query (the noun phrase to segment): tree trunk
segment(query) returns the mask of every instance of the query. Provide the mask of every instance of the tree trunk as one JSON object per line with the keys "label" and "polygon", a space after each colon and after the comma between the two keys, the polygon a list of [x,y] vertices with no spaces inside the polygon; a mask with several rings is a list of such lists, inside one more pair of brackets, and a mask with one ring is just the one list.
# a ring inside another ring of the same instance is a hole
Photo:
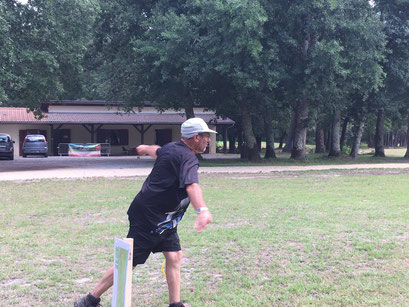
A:
{"label": "tree trunk", "polygon": [[257,148],[259,152],[260,154],[262,150],[262,138],[261,136],[257,136],[256,139],[257,144]]}
{"label": "tree trunk", "polygon": [[362,136],[366,119],[366,110],[363,110],[361,115],[360,115],[358,120],[356,124],[355,131],[355,139],[349,156],[355,159],[358,154]]}
{"label": "tree trunk", "polygon": [[242,97],[240,108],[242,121],[242,125],[244,136],[244,141],[246,146],[248,150],[248,160],[257,162],[261,161],[261,158],[258,150],[256,138],[255,137],[253,131],[251,119],[251,115],[250,115],[247,101],[245,97],[243,99]]}
{"label": "tree trunk", "polygon": [[334,111],[332,125],[331,133],[330,146],[329,157],[339,157],[341,152],[340,149],[340,124],[341,114],[340,110],[336,109]]}
{"label": "tree trunk", "polygon": [[368,147],[371,148],[375,148],[375,146],[374,135],[370,134],[369,136],[368,134]]}
{"label": "tree trunk", "polygon": [[375,152],[374,156],[377,157],[385,157],[384,144],[384,134],[385,136],[384,127],[384,123],[385,113],[383,107],[378,110],[376,126],[375,141]]}
{"label": "tree trunk", "polygon": [[294,109],[292,112],[290,124],[287,135],[284,148],[283,147],[283,152],[292,152],[293,145],[294,141],[295,130],[296,120],[296,113]]}
{"label": "tree trunk", "polygon": [[186,118],[189,119],[195,117],[193,105],[193,102],[189,100],[189,102],[188,100],[185,104],[184,110],[185,109]]}
{"label": "tree trunk", "polygon": [[283,147],[284,140],[287,134],[285,130],[284,132],[282,132],[280,139],[279,147],[277,148],[282,149]]}
{"label": "tree trunk", "polygon": [[235,153],[236,147],[236,136],[232,134],[234,133],[230,133],[228,134],[229,144],[229,151],[227,151],[231,154]]}
{"label": "tree trunk", "polygon": [[306,158],[306,152],[305,148],[306,142],[306,136],[308,124],[308,117],[309,107],[307,102],[303,101],[298,103],[296,110],[296,115],[294,137],[294,141],[293,148],[291,154],[291,159],[299,160],[304,161]]}
{"label": "tree trunk", "polygon": [[242,144],[243,146],[243,141],[242,128],[241,128],[238,135],[238,151],[241,152]]}
{"label": "tree trunk", "polygon": [[344,120],[341,134],[340,143],[340,147],[341,153],[343,148],[343,147],[345,143],[346,133],[347,128],[350,118],[349,116],[346,116]]}
{"label": "tree trunk", "polygon": [[[194,103],[190,100],[185,103],[185,114],[187,119],[194,118],[195,116],[194,111],[193,104]],[[199,161],[203,161],[203,156],[199,153],[195,155],[197,157]]]}
{"label": "tree trunk", "polygon": [[[405,154],[404,158],[409,158],[409,140],[407,140],[407,150]],[[408,112],[408,124],[407,133],[407,137],[409,137],[409,110]]]}
{"label": "tree trunk", "polygon": [[319,113],[316,120],[315,143],[316,143],[315,152],[316,153],[323,153],[325,152],[325,148],[324,133],[323,129],[321,125],[322,116],[320,114],[322,113]]}
{"label": "tree trunk", "polygon": [[274,148],[274,136],[273,125],[272,121],[273,121],[272,111],[271,109],[267,107],[265,111],[264,122],[264,127],[266,139],[266,152],[264,158],[267,159],[276,158],[276,156]]}
{"label": "tree trunk", "polygon": [[326,152],[330,152],[331,148],[331,128],[330,128],[326,131],[324,131],[325,137],[325,142]]}

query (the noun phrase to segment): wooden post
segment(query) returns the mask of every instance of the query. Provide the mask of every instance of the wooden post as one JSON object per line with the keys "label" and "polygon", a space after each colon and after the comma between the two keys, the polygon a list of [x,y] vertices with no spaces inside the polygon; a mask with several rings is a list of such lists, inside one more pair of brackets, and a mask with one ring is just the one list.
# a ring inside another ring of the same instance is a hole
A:
{"label": "wooden post", "polygon": [[131,238],[125,238],[124,241],[128,242],[131,246],[128,258],[127,272],[126,291],[125,289],[126,293],[125,307],[131,307],[132,297],[132,280],[133,260],[133,239]]}

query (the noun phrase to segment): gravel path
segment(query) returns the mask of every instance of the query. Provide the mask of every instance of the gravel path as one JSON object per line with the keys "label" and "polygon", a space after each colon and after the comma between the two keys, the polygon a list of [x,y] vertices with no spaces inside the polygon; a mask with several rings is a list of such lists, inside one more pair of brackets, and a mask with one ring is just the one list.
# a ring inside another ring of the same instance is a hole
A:
{"label": "gravel path", "polygon": [[[0,160],[0,181],[17,181],[26,180],[74,178],[107,177],[122,177],[147,176],[150,172],[154,162],[153,158],[145,157],[126,156],[128,157],[100,157],[96,158],[92,157],[76,157],[18,158],[13,161]],[[340,170],[363,169],[409,169],[409,163],[392,163],[390,164],[365,164],[343,165],[320,165],[298,166],[260,166],[212,167],[203,167],[199,169],[199,173],[216,173],[247,174],[287,172],[295,172],[315,170]],[[216,159],[221,156],[207,156],[208,159]]]}

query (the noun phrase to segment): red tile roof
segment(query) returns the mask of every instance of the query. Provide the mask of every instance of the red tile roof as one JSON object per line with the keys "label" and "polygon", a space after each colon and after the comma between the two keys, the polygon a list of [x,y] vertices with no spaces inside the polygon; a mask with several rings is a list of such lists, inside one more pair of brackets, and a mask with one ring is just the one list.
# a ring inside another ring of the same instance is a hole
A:
{"label": "red tile roof", "polygon": [[27,112],[26,108],[1,107],[0,110],[0,123],[14,123],[12,124],[19,123],[41,123],[45,120],[44,119],[40,121],[36,119],[35,118],[34,114],[31,112]]}
{"label": "red tile roof", "polygon": [[[91,113],[69,112],[60,112],[46,113],[44,118],[37,120],[32,112],[27,113],[27,109],[23,108],[16,108],[4,107],[0,109],[0,124],[181,124],[187,119],[183,114],[153,113]],[[230,118],[223,119],[213,114],[199,113],[196,116],[201,118],[207,122],[213,124],[230,125],[235,123]]]}

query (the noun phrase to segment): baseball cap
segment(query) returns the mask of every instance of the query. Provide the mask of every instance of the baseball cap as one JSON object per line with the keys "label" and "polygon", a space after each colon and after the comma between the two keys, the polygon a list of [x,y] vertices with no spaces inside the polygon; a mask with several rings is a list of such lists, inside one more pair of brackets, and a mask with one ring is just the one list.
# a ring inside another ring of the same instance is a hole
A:
{"label": "baseball cap", "polygon": [[183,123],[181,127],[181,133],[182,137],[189,138],[193,137],[195,134],[207,132],[210,133],[218,133],[215,131],[210,129],[203,119],[199,118],[190,118]]}

